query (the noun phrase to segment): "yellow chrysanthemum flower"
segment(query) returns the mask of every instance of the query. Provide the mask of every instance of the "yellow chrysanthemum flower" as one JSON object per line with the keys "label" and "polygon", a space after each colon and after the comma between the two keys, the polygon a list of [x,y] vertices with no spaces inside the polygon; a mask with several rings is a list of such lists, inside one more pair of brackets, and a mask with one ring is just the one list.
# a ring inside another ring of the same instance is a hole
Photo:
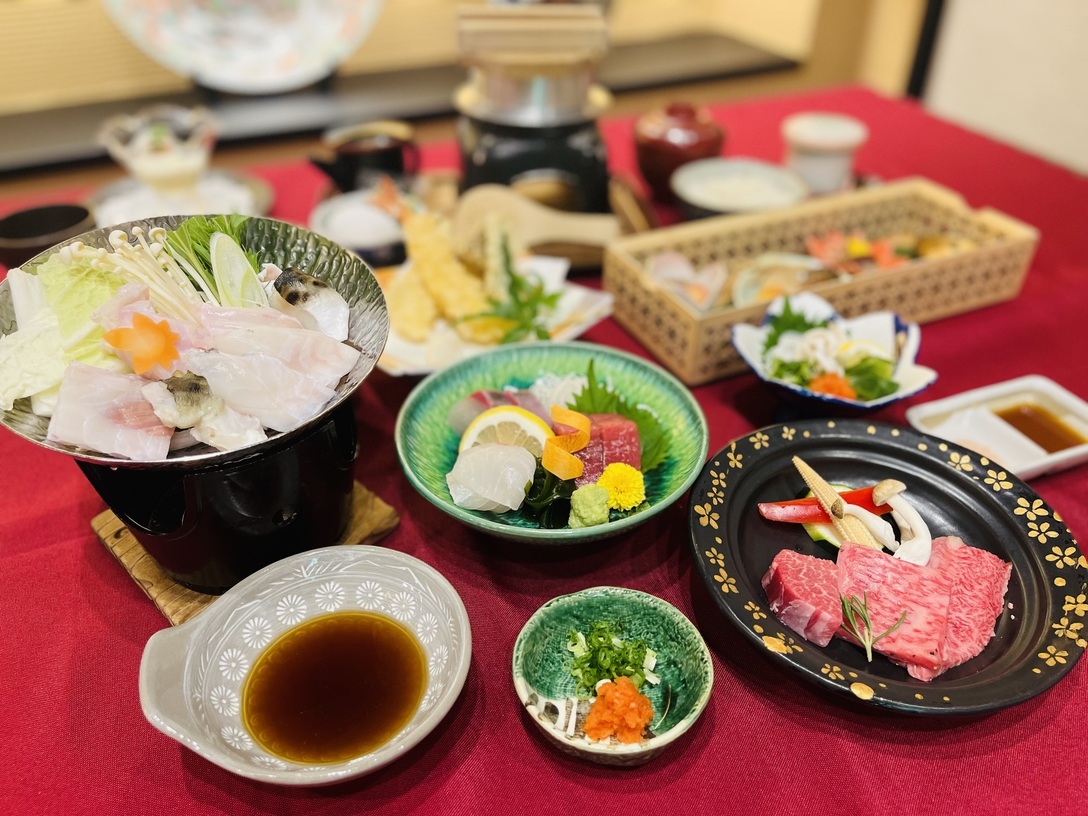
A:
{"label": "yellow chrysanthemum flower", "polygon": [[644,502],[646,497],[643,475],[639,470],[627,464],[618,462],[607,465],[596,484],[608,490],[608,504],[611,509],[622,511],[631,510]]}

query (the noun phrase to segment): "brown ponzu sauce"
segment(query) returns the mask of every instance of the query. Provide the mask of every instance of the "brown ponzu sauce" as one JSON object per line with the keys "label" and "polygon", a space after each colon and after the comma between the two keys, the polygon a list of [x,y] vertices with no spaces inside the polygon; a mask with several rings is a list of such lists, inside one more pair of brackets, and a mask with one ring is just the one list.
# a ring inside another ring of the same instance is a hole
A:
{"label": "brown ponzu sauce", "polygon": [[245,727],[261,747],[278,756],[301,764],[343,762],[374,750],[395,736],[414,714],[421,701],[428,680],[424,651],[415,636],[399,622],[375,612],[345,611],[314,618],[282,634],[257,658],[242,691],[242,711]]}
{"label": "brown ponzu sauce", "polygon": [[996,411],[997,416],[1014,427],[1049,453],[1053,453],[1061,450],[1088,442],[1086,438],[1069,426],[1045,407],[1028,402],[1024,402]]}

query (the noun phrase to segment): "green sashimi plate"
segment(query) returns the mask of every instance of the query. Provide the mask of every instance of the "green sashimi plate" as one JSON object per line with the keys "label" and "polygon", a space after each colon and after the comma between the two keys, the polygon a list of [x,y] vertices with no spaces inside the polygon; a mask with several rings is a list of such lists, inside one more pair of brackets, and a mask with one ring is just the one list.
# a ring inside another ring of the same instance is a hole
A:
{"label": "green sashimi plate", "polygon": [[[400,463],[410,483],[431,503],[468,526],[501,538],[552,545],[567,545],[609,537],[633,529],[673,503],[692,485],[708,454],[708,431],[705,417],[688,388],[658,366],[637,356],[604,346],[579,342],[541,342],[505,345],[470,358],[423,379],[409,395],[398,415],[394,438]],[[585,375],[592,360],[597,380],[624,397],[629,403],[646,407],[656,415],[667,437],[667,456],[663,462],[644,475],[648,507],[632,515],[589,528],[543,529],[515,512],[501,514],[463,509],[454,504],[445,480],[457,457],[459,437],[446,421],[451,408],[462,398],[480,389],[526,388],[543,375]]]}

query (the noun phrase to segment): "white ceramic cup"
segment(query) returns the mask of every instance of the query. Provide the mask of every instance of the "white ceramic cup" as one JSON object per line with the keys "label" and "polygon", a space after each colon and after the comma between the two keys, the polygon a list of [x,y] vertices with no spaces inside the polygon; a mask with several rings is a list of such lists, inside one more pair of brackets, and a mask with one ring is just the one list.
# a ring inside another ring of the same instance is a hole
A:
{"label": "white ceramic cup", "polygon": [[840,114],[820,112],[806,112],[790,116],[783,121],[781,131],[786,144],[785,164],[799,174],[807,183],[812,193],[817,195],[842,191],[852,184],[855,151],[868,139],[868,129],[864,123],[852,117]]}

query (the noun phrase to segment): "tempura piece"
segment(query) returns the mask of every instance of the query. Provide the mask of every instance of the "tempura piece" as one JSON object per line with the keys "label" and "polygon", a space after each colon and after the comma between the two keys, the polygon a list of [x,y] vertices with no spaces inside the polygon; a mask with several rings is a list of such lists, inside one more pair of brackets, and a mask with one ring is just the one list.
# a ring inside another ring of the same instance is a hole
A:
{"label": "tempura piece", "polygon": [[492,308],[481,279],[471,274],[456,257],[448,232],[434,215],[426,213],[408,215],[403,224],[408,253],[425,286],[437,305],[441,315],[447,319],[463,339],[482,344],[494,344],[499,342],[511,326],[510,321],[492,316],[485,316]]}
{"label": "tempura piece", "polygon": [[414,261],[406,268],[397,273],[384,289],[391,328],[410,342],[422,343],[427,340],[439,315],[438,306],[425,286]]}

